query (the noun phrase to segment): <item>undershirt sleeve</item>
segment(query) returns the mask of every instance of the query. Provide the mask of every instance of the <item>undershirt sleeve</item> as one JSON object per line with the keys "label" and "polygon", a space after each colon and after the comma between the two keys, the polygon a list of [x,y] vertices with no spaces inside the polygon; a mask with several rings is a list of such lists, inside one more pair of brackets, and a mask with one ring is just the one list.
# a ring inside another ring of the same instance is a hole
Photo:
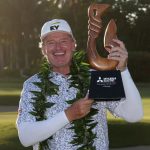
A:
{"label": "undershirt sleeve", "polygon": [[118,103],[114,110],[114,113],[118,116],[124,119],[129,122],[135,122],[140,120],[143,116],[143,109],[142,104],[141,97],[137,88],[134,83],[128,70],[127,68],[125,71],[121,72],[122,79],[124,87],[126,98]]}
{"label": "undershirt sleeve", "polygon": [[53,117],[46,120],[40,121],[36,121],[36,120],[35,116],[32,115],[28,112],[31,112],[33,109],[32,103],[31,105],[33,95],[30,91],[33,89],[37,91],[41,91],[36,86],[27,80],[24,84],[23,87],[23,89],[21,93],[21,98],[20,98],[18,114],[17,121],[16,121],[18,132],[19,138],[21,142],[25,147],[33,145],[46,139],[53,135],[56,132],[62,128],[69,123],[69,120],[68,120],[64,111],[58,113]]}
{"label": "undershirt sleeve", "polygon": [[19,124],[17,128],[18,128],[18,130],[19,138],[21,142],[25,147],[33,145],[48,138],[54,134],[54,133],[62,128],[69,123],[69,121],[66,116],[65,112],[64,111],[57,114],[52,118],[43,121],[33,122],[24,122]]}

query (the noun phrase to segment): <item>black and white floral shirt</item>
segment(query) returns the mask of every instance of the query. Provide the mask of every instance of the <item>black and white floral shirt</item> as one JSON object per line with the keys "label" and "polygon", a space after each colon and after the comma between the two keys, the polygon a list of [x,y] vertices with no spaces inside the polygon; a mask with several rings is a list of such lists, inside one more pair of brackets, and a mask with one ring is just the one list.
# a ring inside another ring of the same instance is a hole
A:
{"label": "black and white floral shirt", "polygon": [[[47,109],[46,114],[47,118],[51,118],[53,117],[60,112],[65,110],[65,109],[70,105],[66,102],[75,98],[77,93],[77,89],[69,86],[71,81],[69,77],[65,77],[64,75],[54,72],[50,75],[52,75],[51,81],[57,85],[59,86],[58,95],[54,95],[50,96],[47,97],[47,101],[55,103],[51,108]],[[106,117],[107,109],[113,113],[118,103],[119,102],[98,102],[92,107],[94,107],[99,110],[97,114],[98,115],[93,116],[94,122],[98,122],[97,126],[93,129],[93,132],[96,133],[97,138],[95,139],[94,140],[94,145],[96,146],[96,150],[108,150],[109,145],[108,136],[107,118]],[[35,75],[30,78],[26,81],[25,81],[21,95],[20,103],[19,106],[19,110],[20,112],[18,116],[17,123],[18,127],[21,123],[26,122],[34,122],[36,121],[35,117],[28,112],[32,111],[33,107],[31,103],[33,101],[32,98],[34,95],[29,91],[41,91],[38,87],[33,84],[33,82],[40,82],[40,80],[37,75],[36,73]],[[70,143],[73,138],[74,133],[75,134],[73,130],[69,129],[72,125],[68,123],[65,127],[57,131],[53,136],[52,140],[49,141],[49,143],[51,150],[76,150],[78,146],[74,146]],[[32,146],[34,150],[38,150],[38,143]],[[41,132],[43,131],[38,131]]]}

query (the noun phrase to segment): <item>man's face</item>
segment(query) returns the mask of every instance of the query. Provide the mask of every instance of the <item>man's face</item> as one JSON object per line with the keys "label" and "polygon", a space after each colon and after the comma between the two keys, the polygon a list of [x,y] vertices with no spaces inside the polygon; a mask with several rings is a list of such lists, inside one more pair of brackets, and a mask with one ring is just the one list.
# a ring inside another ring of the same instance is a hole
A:
{"label": "man's face", "polygon": [[50,64],[52,65],[53,69],[58,68],[70,67],[71,59],[72,59],[73,51],[75,48],[75,42],[69,34],[64,32],[56,32],[52,33],[48,34],[43,41],[43,45],[42,49],[45,56],[46,55],[47,58]]}

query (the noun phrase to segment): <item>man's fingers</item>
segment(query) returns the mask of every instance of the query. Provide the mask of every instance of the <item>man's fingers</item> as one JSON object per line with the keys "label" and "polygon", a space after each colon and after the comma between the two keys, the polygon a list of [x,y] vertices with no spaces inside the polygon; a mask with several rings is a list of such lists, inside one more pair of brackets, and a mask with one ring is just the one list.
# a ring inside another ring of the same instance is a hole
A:
{"label": "man's fingers", "polygon": [[108,58],[116,56],[116,57],[127,58],[128,58],[128,52],[123,50],[119,47],[116,47],[111,49],[109,54],[108,57]]}
{"label": "man's fingers", "polygon": [[126,51],[125,44],[121,41],[117,39],[113,39],[113,42],[116,42],[122,49]]}

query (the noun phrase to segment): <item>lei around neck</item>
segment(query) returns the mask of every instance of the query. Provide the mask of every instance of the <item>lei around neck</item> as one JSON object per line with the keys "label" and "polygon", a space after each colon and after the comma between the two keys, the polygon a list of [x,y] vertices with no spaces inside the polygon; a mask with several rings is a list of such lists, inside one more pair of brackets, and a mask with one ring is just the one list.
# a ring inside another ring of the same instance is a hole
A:
{"label": "lei around neck", "polygon": [[[35,116],[36,120],[37,121],[46,120],[47,118],[45,113],[47,109],[47,108],[51,108],[56,103],[47,102],[46,96],[51,96],[55,94],[58,94],[58,85],[55,85],[52,81],[51,83],[51,79],[48,75],[52,73],[51,68],[46,60],[45,60],[41,66],[40,72],[38,73],[38,77],[40,80],[40,82],[33,82],[33,84],[40,88],[40,91],[29,91],[35,96],[32,98],[33,102],[31,102],[33,106],[33,111],[30,112],[31,115]],[[97,115],[97,109],[93,108],[91,108],[91,110],[89,114],[85,117],[78,120],[76,120],[71,123],[72,127],[67,130],[74,130],[75,134],[70,142],[73,146],[77,146],[79,148],[76,150],[96,150],[95,146],[93,144],[96,137],[96,134],[92,132],[92,130],[97,124],[92,118],[96,113]],[[81,98],[85,97],[89,87],[89,79],[90,75],[89,70],[89,64],[85,62],[86,58],[86,55],[84,51],[78,51],[74,53],[70,72],[71,78],[70,77],[71,82],[70,87],[74,87],[78,89],[78,91],[75,99],[66,102],[70,105],[77,100]],[[39,150],[49,150],[51,149],[48,144],[48,140],[52,140],[52,135],[51,137],[39,143]]]}

